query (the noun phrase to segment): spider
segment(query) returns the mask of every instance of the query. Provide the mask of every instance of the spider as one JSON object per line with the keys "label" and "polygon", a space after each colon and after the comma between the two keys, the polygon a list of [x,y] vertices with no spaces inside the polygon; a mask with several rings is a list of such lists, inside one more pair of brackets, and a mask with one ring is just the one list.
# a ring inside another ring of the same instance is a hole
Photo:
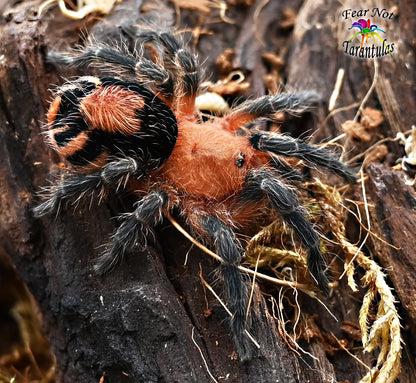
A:
{"label": "spider", "polygon": [[328,292],[328,278],[325,273],[325,263],[321,253],[319,237],[308,220],[294,188],[300,175],[284,157],[293,157],[334,172],[350,183],[356,180],[355,173],[328,151],[287,136],[255,128],[258,119],[272,120],[277,112],[299,114],[312,108],[320,100],[315,92],[285,93],[265,96],[244,102],[223,115],[204,121],[194,107],[199,85],[199,76],[196,58],[178,38],[167,32],[145,31],[135,34],[141,48],[132,53],[124,49],[99,44],[88,46],[74,54],[49,53],[49,60],[60,65],[80,66],[95,65],[99,70],[112,72],[112,77],[87,76],[68,82],[58,89],[47,114],[48,128],[44,133],[50,146],[75,169],[64,179],[50,187],[47,198],[33,210],[37,218],[52,213],[66,200],[80,197],[91,191],[108,189],[126,184],[139,197],[133,211],[123,215],[122,223],[114,232],[94,267],[96,272],[103,274],[113,269],[134,246],[146,247],[146,235],[166,214],[175,209],[183,216],[192,233],[214,248],[222,261],[220,267],[225,299],[232,316],[228,325],[237,351],[242,361],[252,358],[252,347],[245,331],[249,328],[247,278],[238,269],[243,253],[243,246],[236,233],[242,233],[265,217],[280,214],[298,237],[308,253],[308,269],[317,286],[324,292]]}

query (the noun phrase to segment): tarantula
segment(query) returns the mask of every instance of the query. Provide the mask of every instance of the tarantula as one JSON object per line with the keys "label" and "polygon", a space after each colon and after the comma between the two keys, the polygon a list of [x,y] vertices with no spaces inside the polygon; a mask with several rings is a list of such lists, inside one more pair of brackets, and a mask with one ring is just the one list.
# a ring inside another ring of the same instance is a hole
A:
{"label": "tarantula", "polygon": [[[62,65],[79,66],[92,65],[113,72],[112,77],[81,77],[60,87],[48,111],[48,129],[45,133],[50,146],[75,168],[75,172],[50,188],[47,199],[33,210],[38,217],[54,212],[63,200],[79,197],[90,191],[105,189],[122,184],[129,178],[129,186],[139,197],[133,212],[124,215],[121,225],[114,232],[95,266],[97,273],[106,273],[119,263],[126,251],[138,244],[146,246],[146,233],[162,219],[164,213],[178,209],[195,235],[212,245],[222,260],[220,269],[223,279],[225,300],[231,312],[230,329],[239,357],[244,360],[251,358],[251,345],[245,331],[249,326],[247,319],[248,299],[246,279],[238,269],[244,251],[236,233],[242,233],[264,212],[280,214],[298,237],[308,252],[308,267],[313,280],[322,291],[328,292],[328,281],[318,235],[306,217],[292,182],[298,174],[283,157],[293,157],[334,172],[350,183],[356,180],[353,171],[325,150],[290,137],[254,128],[257,119],[272,119],[277,112],[298,114],[310,109],[319,100],[315,92],[275,94],[244,102],[224,115],[204,121],[194,107],[199,85],[198,67],[195,56],[174,36],[165,32],[148,31],[137,34],[140,50],[130,54],[125,49],[93,44],[73,55],[49,54],[49,60]],[[250,122],[251,128],[240,129]]]}

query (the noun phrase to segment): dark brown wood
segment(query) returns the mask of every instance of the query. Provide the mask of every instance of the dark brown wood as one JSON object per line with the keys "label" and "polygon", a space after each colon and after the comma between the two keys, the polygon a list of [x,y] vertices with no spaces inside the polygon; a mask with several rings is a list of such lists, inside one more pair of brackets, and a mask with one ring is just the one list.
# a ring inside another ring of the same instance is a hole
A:
{"label": "dark brown wood", "polygon": [[[58,216],[35,220],[30,210],[40,200],[35,194],[52,174],[59,174],[59,159],[49,151],[40,134],[52,84],[62,83],[61,75],[69,77],[76,72],[57,68],[45,63],[45,52],[55,50],[64,51],[80,42],[80,32],[100,40],[120,39],[120,26],[150,21],[171,27],[177,22],[174,7],[167,1],[151,6],[152,1],[124,0],[102,21],[89,17],[81,22],[63,17],[55,6],[50,9],[39,20],[35,16],[39,1],[7,2],[0,10],[0,246],[11,258],[18,272],[39,304],[44,318],[43,327],[56,355],[58,382],[98,382],[105,371],[105,382],[213,382],[208,371],[219,381],[236,382],[303,382],[358,381],[365,373],[364,368],[328,339],[330,331],[342,339],[342,320],[357,324],[359,300],[349,293],[345,281],[325,303],[338,318],[337,323],[317,301],[302,297],[301,306],[305,315],[316,315],[315,324],[324,335],[301,341],[301,346],[319,359],[294,353],[280,336],[265,300],[256,287],[252,310],[253,324],[252,333],[262,347],[250,362],[243,364],[234,357],[234,347],[224,325],[225,313],[201,283],[199,273],[211,284],[215,281],[216,262],[200,251],[192,250],[183,265],[191,244],[167,223],[157,230],[158,241],[142,253],[130,254],[116,271],[104,277],[93,275],[91,268],[103,244],[118,223],[111,218],[130,209],[134,200],[126,193],[116,197],[111,196],[99,206],[96,201],[81,201],[76,210],[71,206],[62,209]],[[203,27],[198,41],[192,40],[212,80],[217,80],[215,60],[227,47],[236,49],[235,68],[243,70],[251,82],[251,95],[266,93],[261,81],[266,69],[260,56],[266,51],[282,55],[287,64],[282,74],[291,89],[314,89],[321,93],[325,106],[332,91],[338,67],[346,67],[346,77],[337,106],[347,105],[363,98],[372,81],[373,69],[371,63],[348,57],[340,49],[346,28],[334,30],[341,11],[339,4],[308,0],[304,2],[271,1],[266,4],[260,0],[249,6],[229,6],[226,15],[236,23],[209,23],[219,19],[218,10],[204,16],[182,9],[180,27]],[[416,323],[414,267],[414,188],[405,184],[403,173],[385,166],[369,165],[368,193],[375,206],[372,211],[373,231],[401,249],[396,250],[373,238],[368,241],[368,250],[388,270],[391,283],[401,303],[405,342],[410,353],[416,348],[414,328]],[[401,48],[393,60],[386,58],[380,63],[381,75],[369,104],[375,106],[378,101],[386,112],[386,121],[380,128],[380,134],[393,137],[398,130],[406,131],[414,111],[414,66],[414,56],[405,54],[412,49],[416,7],[412,2],[404,1],[398,5],[399,19],[389,31],[389,38],[400,40]],[[354,109],[337,115],[315,136],[317,140],[340,134],[339,125],[356,114]],[[286,8],[299,12],[294,32],[278,25]],[[406,353],[400,382],[412,382],[416,378]],[[296,127],[295,134],[305,134],[309,126]],[[371,364],[371,356],[364,356],[358,351],[358,356]],[[323,108],[317,112],[321,121],[325,117]],[[350,231],[356,230],[357,224],[351,224]]]}
{"label": "dark brown wood", "polygon": [[416,282],[416,246],[414,233],[416,222],[416,193],[413,185],[409,185],[410,179],[404,172],[382,165],[371,164],[367,169],[368,179],[368,192],[371,197],[371,229],[377,236],[386,240],[391,246],[387,246],[375,236],[370,236],[368,246],[371,252],[384,267],[393,286],[401,308],[404,321],[404,332],[408,337],[405,347],[410,353],[416,342],[416,304],[415,300]]}

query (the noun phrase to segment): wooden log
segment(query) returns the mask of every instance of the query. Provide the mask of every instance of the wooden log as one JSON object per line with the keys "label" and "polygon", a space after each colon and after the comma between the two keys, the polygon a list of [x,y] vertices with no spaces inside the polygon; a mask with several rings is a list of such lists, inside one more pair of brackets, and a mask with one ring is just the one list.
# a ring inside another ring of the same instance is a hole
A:
{"label": "wooden log", "polygon": [[[133,251],[115,272],[99,278],[90,270],[103,245],[118,223],[111,218],[132,208],[133,199],[125,193],[118,197],[111,196],[103,203],[83,201],[75,208],[69,204],[57,217],[34,220],[31,210],[39,200],[36,193],[50,175],[59,173],[59,159],[49,151],[40,134],[52,84],[62,83],[61,75],[71,77],[76,71],[59,70],[45,62],[45,52],[54,50],[63,51],[79,42],[79,30],[105,41],[120,37],[120,25],[155,19],[156,12],[166,25],[172,26],[176,20],[174,10],[169,2],[160,2],[160,8],[143,8],[142,1],[124,0],[105,20],[73,21],[61,16],[57,8],[50,9],[40,20],[33,16],[39,2],[32,1],[19,3],[9,1],[0,8],[3,15],[0,24],[0,245],[13,261],[20,275],[40,305],[44,318],[44,329],[56,355],[58,380],[64,382],[98,382],[105,372],[104,382],[154,382],[159,381],[204,382],[224,380],[232,382],[292,382],[357,381],[366,371],[342,350],[328,351],[328,342],[316,336],[309,344],[302,340],[302,347],[319,358],[314,360],[305,354],[298,355],[290,349],[279,334],[264,298],[256,287],[252,310],[253,324],[252,332],[261,347],[250,362],[243,364],[235,358],[234,347],[224,324],[225,313],[199,280],[200,267],[205,279],[211,283],[215,281],[214,271],[218,265],[205,254],[192,249],[185,267],[183,264],[191,245],[167,223],[157,231],[157,241],[144,252]],[[363,96],[371,83],[372,73],[365,64],[347,60],[328,34],[319,31],[318,24],[327,25],[340,11],[333,5],[306,1],[302,7],[293,39],[278,37],[270,12],[282,11],[290,2],[269,3],[269,13],[255,12],[264,2],[258,1],[251,6],[230,8],[236,24],[225,23],[209,25],[215,31],[214,35],[201,35],[197,48],[205,65],[213,71],[217,54],[209,54],[212,46],[221,53],[220,47],[251,47],[250,66],[241,61],[242,49],[237,50],[238,64],[247,74],[252,73],[256,92],[263,72],[260,67],[262,50],[247,35],[255,36],[257,31],[246,29],[252,15],[257,15],[256,24],[269,27],[259,29],[267,50],[278,52],[277,42],[286,42],[288,84],[294,88],[313,88],[322,92],[325,103],[331,92],[339,62],[348,61],[349,82],[340,99],[340,105],[347,104]],[[402,233],[382,218],[385,211],[403,215],[408,211],[403,206],[413,207],[410,189],[393,173],[386,182],[383,172],[390,174],[385,167],[369,167],[369,193],[376,204],[374,230],[382,236],[394,231],[394,239]],[[340,293],[348,288],[342,280],[340,289],[324,302],[342,321],[334,321],[323,307],[304,297],[301,303],[303,312],[310,315],[318,314],[317,326],[342,338],[341,322],[347,320],[357,323],[359,304],[353,296]],[[413,266],[411,254],[412,246],[401,246],[401,253],[374,241],[373,248],[383,266]],[[404,315],[413,325],[415,318],[411,274],[402,279],[392,274],[391,280],[403,305]],[[390,81],[392,92],[399,95],[399,113],[407,122],[413,100],[404,84]],[[415,10],[413,5],[404,1],[400,21],[407,31],[414,22],[410,16]],[[413,382],[410,362],[405,359],[400,382]],[[194,13],[183,11],[181,16],[195,27],[201,20]],[[394,78],[395,63],[383,67],[384,78]],[[385,201],[378,187],[382,178],[391,197]],[[337,123],[351,117],[352,111],[336,116]],[[413,221],[409,218],[402,224],[411,234]],[[338,134],[335,123],[324,135]],[[393,121],[392,116],[383,128],[386,134]],[[405,341],[411,344],[415,334],[411,331]],[[403,198],[398,198],[397,190],[406,191]],[[391,116],[398,113],[393,104]],[[309,32],[300,33],[306,24]]]}

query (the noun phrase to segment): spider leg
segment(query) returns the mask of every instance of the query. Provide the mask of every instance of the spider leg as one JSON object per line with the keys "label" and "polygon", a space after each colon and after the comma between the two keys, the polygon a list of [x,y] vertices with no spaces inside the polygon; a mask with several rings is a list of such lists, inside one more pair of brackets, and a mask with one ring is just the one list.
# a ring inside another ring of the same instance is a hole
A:
{"label": "spider leg", "polygon": [[326,267],[325,262],[320,250],[320,244],[319,237],[308,220],[297,196],[295,192],[276,177],[273,173],[263,170],[255,170],[250,173],[247,179],[247,183],[240,197],[242,202],[261,199],[265,195],[279,214],[281,214],[286,223],[290,225],[302,243],[308,249],[308,270],[318,286],[325,294],[329,293],[328,285],[329,281],[324,271]]}
{"label": "spider leg", "polygon": [[44,202],[33,209],[34,215],[40,217],[52,213],[60,205],[61,201],[69,199],[74,197],[81,196],[90,191],[111,185],[122,181],[124,177],[131,175],[141,178],[145,173],[144,166],[134,159],[129,157],[110,162],[99,171],[94,173],[75,176],[70,177],[61,181],[57,184],[51,187],[49,191],[49,198]]}
{"label": "spider leg", "polygon": [[219,219],[212,216],[206,216],[202,218],[202,228],[209,237],[214,240],[217,253],[222,258],[221,271],[223,276],[226,302],[229,309],[233,315],[230,322],[231,333],[239,355],[243,361],[251,358],[251,346],[250,341],[245,333],[247,327],[248,292],[244,277],[239,268],[241,257],[241,252],[233,231],[223,222]]}
{"label": "spider leg", "polygon": [[114,233],[104,252],[100,257],[94,267],[94,269],[97,273],[102,274],[109,272],[121,261],[126,251],[130,250],[137,242],[145,248],[147,244],[147,235],[156,224],[162,220],[162,211],[168,202],[168,195],[162,190],[152,192],[137,202],[135,210],[122,216],[125,220]]}
{"label": "spider leg", "polygon": [[271,152],[283,157],[295,157],[310,163],[327,169],[342,177],[347,181],[351,183],[355,182],[357,178],[354,172],[346,165],[337,159],[328,151],[308,144],[290,137],[278,135],[266,132],[256,132],[251,135],[250,140],[251,143],[255,149],[265,152]]}
{"label": "spider leg", "polygon": [[172,71],[172,75],[176,82],[176,86],[175,97],[177,101],[186,97],[186,102],[181,101],[174,107],[178,112],[186,115],[194,113],[194,106],[196,94],[199,86],[199,75],[195,57],[188,49],[179,42],[179,40],[169,33],[163,32],[147,31],[141,32],[137,36],[144,44],[149,43],[154,44],[163,50],[164,55],[168,60],[164,65]]}
{"label": "spider leg", "polygon": [[276,172],[280,176],[288,181],[292,183],[299,183],[304,181],[305,179],[304,175],[296,169],[290,166],[288,162],[276,156],[272,156],[270,160],[269,164]]}
{"label": "spider leg", "polygon": [[103,45],[96,45],[87,47],[77,54],[67,55],[55,52],[49,52],[47,56],[47,61],[54,64],[76,67],[80,67],[95,64],[101,69],[105,68],[113,74],[117,73],[131,76],[143,83],[150,83],[155,85],[156,91],[160,92],[159,96],[170,106],[171,104],[174,91],[174,83],[172,78],[166,70],[152,61],[142,56],[136,57],[120,48],[116,49]]}
{"label": "spider leg", "polygon": [[236,130],[245,124],[262,117],[265,118],[270,117],[279,112],[286,112],[290,114],[298,115],[313,109],[321,100],[320,96],[316,92],[310,91],[303,91],[305,92],[275,94],[261,97],[254,100],[250,100],[243,103],[235,109],[232,110],[225,118],[232,130]]}
{"label": "spider leg", "polygon": [[100,66],[105,65],[110,66],[114,69],[115,68],[122,69],[128,72],[135,73],[136,65],[136,61],[130,54],[102,45],[94,45],[96,46],[87,47],[75,54],[64,54],[57,52],[48,52],[47,57],[47,62],[54,64],[75,67],[80,67],[89,65],[95,63],[99,64]]}

